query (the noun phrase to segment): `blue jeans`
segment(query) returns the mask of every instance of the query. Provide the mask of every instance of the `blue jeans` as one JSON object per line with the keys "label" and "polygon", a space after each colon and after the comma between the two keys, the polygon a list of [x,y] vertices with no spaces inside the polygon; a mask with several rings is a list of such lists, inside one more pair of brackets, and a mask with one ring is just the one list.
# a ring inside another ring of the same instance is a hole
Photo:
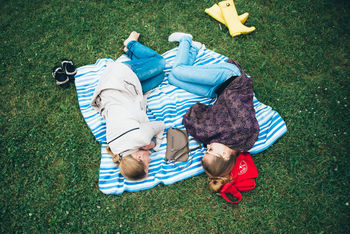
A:
{"label": "blue jeans", "polygon": [[164,77],[165,59],[155,51],[143,45],[137,41],[130,41],[126,46],[128,50],[125,54],[132,60],[123,62],[128,64],[139,79],[142,85],[142,89],[144,93],[156,87],[163,81]]}
{"label": "blue jeans", "polygon": [[192,39],[187,36],[180,39],[179,44],[178,50],[171,73],[168,75],[169,83],[173,85],[183,89],[189,92],[199,95],[213,98],[217,96],[215,92],[218,86],[224,82],[228,79],[233,76],[238,76],[241,74],[239,70],[236,65],[228,63],[210,64],[193,66],[195,60],[199,50],[195,47],[191,45]]}

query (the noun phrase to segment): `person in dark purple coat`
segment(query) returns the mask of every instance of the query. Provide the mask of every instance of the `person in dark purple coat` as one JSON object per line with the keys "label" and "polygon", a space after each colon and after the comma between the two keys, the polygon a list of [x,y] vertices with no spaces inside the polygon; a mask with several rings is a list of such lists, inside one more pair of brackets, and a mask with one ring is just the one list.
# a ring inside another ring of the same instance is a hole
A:
{"label": "person in dark purple coat", "polygon": [[241,76],[237,77],[232,77],[221,85],[216,91],[218,95],[216,102],[211,106],[197,103],[190,108],[184,116],[183,123],[190,135],[207,145],[207,151],[202,160],[202,164],[205,171],[211,180],[209,187],[212,191],[218,191],[219,188],[230,180],[229,175],[235,162],[236,158],[240,152],[246,152],[252,148],[258,137],[259,131],[259,127],[253,106],[253,96],[252,81],[251,77],[246,76],[244,72],[237,63],[230,59],[228,62],[235,64],[240,68]]}
{"label": "person in dark purple coat", "polygon": [[[193,93],[210,97],[217,97],[216,102],[211,106],[197,103],[190,108],[183,117],[183,123],[189,134],[206,145],[207,145],[207,151],[202,160],[202,164],[211,181],[208,187],[213,191],[218,191],[222,185],[230,181],[230,173],[237,157],[240,152],[246,152],[252,148],[258,137],[259,131],[259,127],[253,106],[253,86],[252,78],[247,76],[239,64],[230,58],[227,63],[234,68],[227,66],[222,66],[222,70],[217,65],[209,65],[193,66],[186,61],[194,61],[192,50],[195,50],[198,46],[191,44],[192,37],[187,34],[176,33],[169,36],[169,41],[175,35],[180,43],[176,60],[185,60],[179,65],[175,64],[175,67],[169,76],[170,83]],[[208,85],[203,88],[203,84],[212,84],[212,86]],[[186,52],[190,58],[186,60]]]}

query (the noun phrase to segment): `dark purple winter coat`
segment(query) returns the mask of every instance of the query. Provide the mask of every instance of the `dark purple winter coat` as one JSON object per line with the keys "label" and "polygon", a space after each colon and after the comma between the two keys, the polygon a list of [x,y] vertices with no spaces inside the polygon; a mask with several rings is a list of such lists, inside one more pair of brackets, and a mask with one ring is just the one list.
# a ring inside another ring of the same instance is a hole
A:
{"label": "dark purple winter coat", "polygon": [[252,79],[245,74],[238,63],[231,59],[227,62],[237,65],[241,72],[241,76],[233,78],[233,79],[222,92],[218,97],[216,101],[211,107],[200,103],[197,103],[188,110],[184,116],[183,123],[190,135],[205,144],[209,144],[214,142],[223,144],[233,149],[245,152],[252,148],[257,139],[259,132],[259,126],[255,115],[255,111],[253,107],[253,98]]}

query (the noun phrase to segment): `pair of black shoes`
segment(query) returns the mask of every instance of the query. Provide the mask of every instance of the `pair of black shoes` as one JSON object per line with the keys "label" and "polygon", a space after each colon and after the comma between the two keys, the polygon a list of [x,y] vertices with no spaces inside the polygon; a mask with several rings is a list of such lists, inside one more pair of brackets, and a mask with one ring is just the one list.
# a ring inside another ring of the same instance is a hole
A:
{"label": "pair of black shoes", "polygon": [[56,80],[56,84],[63,88],[68,88],[70,83],[68,82],[73,81],[74,81],[74,76],[76,75],[77,71],[73,61],[66,59],[62,59],[61,64],[61,66],[55,66],[52,70],[52,75],[55,80]]}

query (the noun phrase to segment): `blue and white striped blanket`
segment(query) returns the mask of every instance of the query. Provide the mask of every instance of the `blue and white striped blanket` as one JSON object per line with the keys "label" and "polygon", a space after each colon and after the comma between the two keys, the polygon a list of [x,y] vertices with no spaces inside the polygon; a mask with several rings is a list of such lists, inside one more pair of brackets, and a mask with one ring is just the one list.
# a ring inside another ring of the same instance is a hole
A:
{"label": "blue and white striped blanket", "polygon": [[[148,189],[153,187],[160,183],[167,185],[186,179],[204,172],[201,163],[201,159],[205,151],[203,147],[192,152],[190,156],[192,163],[186,168],[187,162],[172,164],[167,164],[164,159],[166,148],[166,143],[165,132],[163,142],[159,150],[151,155],[151,162],[148,177],[141,181],[135,182],[126,180],[120,173],[118,167],[112,162],[112,158],[106,151],[105,120],[89,105],[100,76],[108,64],[114,60],[110,59],[100,59],[94,64],[85,66],[78,68],[78,72],[75,78],[75,82],[78,98],[79,105],[83,116],[88,126],[91,130],[96,139],[101,145],[101,160],[99,174],[99,189],[106,194],[120,194],[126,191],[130,192]],[[198,102],[206,104],[213,104],[215,100],[195,95],[173,86],[169,85],[167,77],[172,65],[177,51],[177,47],[163,54],[167,64],[165,70],[166,75],[164,80],[160,86],[152,90],[148,98],[147,107],[147,113],[150,120],[158,120],[163,121],[166,125],[166,130],[171,127],[176,127],[185,129],[182,123],[183,116],[190,107]],[[254,96],[254,107],[256,112],[256,116],[260,127],[260,132],[257,141],[250,151],[251,154],[256,154],[266,149],[270,146],[287,131],[286,124],[279,114],[270,107],[260,103]],[[208,49],[200,50],[194,65],[217,63],[225,62],[228,58]],[[194,140],[190,138],[190,147],[195,148],[196,144]]]}

